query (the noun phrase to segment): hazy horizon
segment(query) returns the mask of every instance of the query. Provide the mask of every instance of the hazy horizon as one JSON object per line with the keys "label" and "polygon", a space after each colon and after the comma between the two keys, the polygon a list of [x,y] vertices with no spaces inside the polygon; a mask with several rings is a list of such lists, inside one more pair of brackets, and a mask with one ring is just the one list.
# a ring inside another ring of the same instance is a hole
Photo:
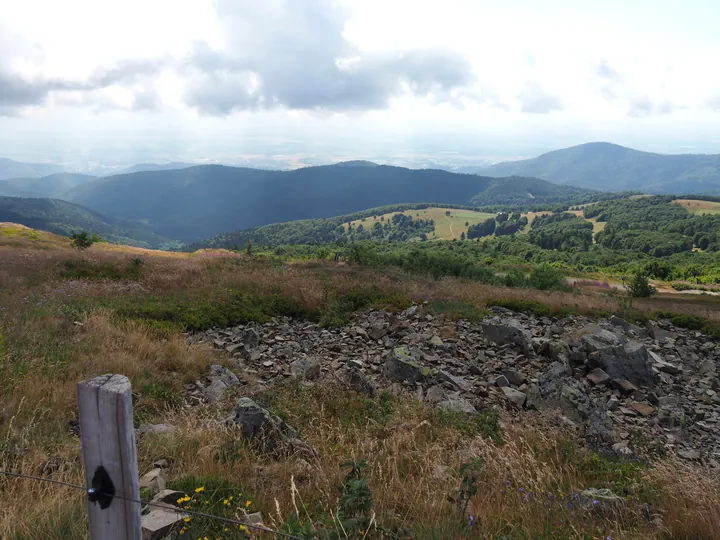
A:
{"label": "hazy horizon", "polygon": [[23,162],[55,162],[87,171],[98,165],[117,167],[143,162],[206,160],[241,164],[247,155],[290,165],[300,159],[329,160],[339,156],[356,159],[446,160],[451,154],[460,164],[532,157],[551,150],[594,141],[606,141],[641,150],[663,153],[720,153],[720,73],[712,68],[720,54],[720,5],[711,0],[622,2],[499,0],[449,0],[417,3],[410,0],[270,0],[260,3],[247,0],[127,0],[121,3],[110,0],[28,0],[0,5],[0,155]]}

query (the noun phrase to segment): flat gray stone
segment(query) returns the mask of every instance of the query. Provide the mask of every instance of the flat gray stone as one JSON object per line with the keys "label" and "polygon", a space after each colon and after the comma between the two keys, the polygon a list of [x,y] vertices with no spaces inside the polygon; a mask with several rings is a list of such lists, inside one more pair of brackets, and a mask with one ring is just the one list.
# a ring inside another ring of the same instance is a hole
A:
{"label": "flat gray stone", "polygon": [[501,388],[506,398],[512,403],[518,407],[523,407],[526,400],[526,394],[515,389],[506,386]]}
{"label": "flat gray stone", "polygon": [[595,368],[585,377],[595,386],[600,386],[608,384],[611,379],[609,375],[599,368]]}

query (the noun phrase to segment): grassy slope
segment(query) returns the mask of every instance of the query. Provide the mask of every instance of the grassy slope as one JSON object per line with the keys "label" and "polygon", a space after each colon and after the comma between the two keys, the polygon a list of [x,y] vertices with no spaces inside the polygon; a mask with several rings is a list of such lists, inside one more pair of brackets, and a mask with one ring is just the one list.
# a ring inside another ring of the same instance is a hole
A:
{"label": "grassy slope", "polygon": [[677,199],[672,202],[684,207],[690,212],[696,215],[711,214],[720,214],[720,202],[716,202],[688,199]]}
{"label": "grassy slope", "polygon": [[[27,233],[20,247],[0,234],[0,318],[7,356],[0,368],[0,469],[51,476],[55,479],[83,483],[78,440],[67,427],[76,415],[75,382],[109,372],[128,374],[137,398],[134,405],[137,422],[170,423],[178,428],[171,435],[142,438],[138,447],[140,472],[148,471],[155,459],[168,458],[170,485],[190,492],[203,485],[213,513],[226,512],[221,501],[229,492],[251,501],[252,509],[262,511],[270,526],[278,527],[291,516],[295,503],[302,508],[301,523],[328,519],[337,509],[337,486],[344,476],[337,466],[347,459],[368,458],[369,478],[379,522],[396,529],[403,526],[417,539],[465,537],[465,519],[447,496],[460,482],[458,467],[472,457],[481,456],[486,464],[479,488],[468,509],[480,520],[474,536],[496,538],[657,538],[659,532],[645,516],[648,512],[662,515],[668,538],[712,538],[720,524],[720,481],[703,469],[668,459],[655,461],[650,469],[622,465],[599,458],[581,445],[561,422],[541,415],[502,413],[505,445],[484,439],[461,417],[438,414],[422,407],[412,397],[367,399],[341,387],[291,386],[265,396],[273,409],[301,428],[303,437],[319,451],[321,458],[307,466],[293,457],[271,458],[238,441],[237,435],[216,425],[232,407],[232,399],[205,410],[180,409],[179,402],[185,384],[203,374],[211,363],[232,364],[201,347],[187,345],[181,326],[168,319],[168,314],[206,318],[231,306],[233,295],[251,293],[264,300],[265,309],[279,309],[273,293],[299,313],[316,314],[346,292],[380,291],[387,299],[406,295],[482,307],[492,299],[540,300],[556,308],[612,311],[615,302],[599,296],[503,289],[455,279],[433,281],[321,263],[288,268],[221,252],[178,254],[145,253],[145,266],[132,280],[63,279],[64,260],[79,258],[63,238]],[[12,479],[0,479],[0,537],[63,540],[87,537],[83,493]],[[596,517],[558,505],[551,513],[545,505],[547,492],[565,497],[586,487],[607,487],[632,494],[625,512]],[[138,249],[95,246],[81,256],[89,265],[126,268]],[[193,522],[192,538],[208,534],[205,521]],[[662,299],[637,303],[642,310],[663,309]],[[215,530],[212,537],[241,538],[240,532]],[[192,309],[172,310],[183,302]],[[530,500],[520,488],[536,494]],[[716,310],[704,314],[720,319]]]}
{"label": "grassy slope", "polygon": [[[455,238],[459,239],[462,232],[467,233],[468,226],[464,225],[467,221],[471,226],[496,216],[492,214],[459,209],[447,208],[429,208],[420,210],[408,210],[401,213],[411,216],[414,219],[433,219],[435,222],[435,235],[434,239],[443,240],[451,240]],[[390,212],[377,217],[369,217],[364,220],[354,220],[350,222],[355,227],[361,224],[366,228],[370,228],[382,217],[386,220],[391,219],[396,212]],[[450,216],[445,215],[448,210],[450,212]],[[347,231],[347,225],[345,227]]]}

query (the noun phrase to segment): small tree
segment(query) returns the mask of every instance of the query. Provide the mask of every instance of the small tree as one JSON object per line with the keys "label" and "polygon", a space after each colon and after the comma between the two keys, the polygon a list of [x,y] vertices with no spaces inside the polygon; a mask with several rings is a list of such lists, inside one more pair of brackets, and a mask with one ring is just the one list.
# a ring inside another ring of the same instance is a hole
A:
{"label": "small tree", "polygon": [[631,277],[627,286],[628,293],[630,297],[641,298],[649,297],[656,293],[657,289],[650,284],[646,274],[639,272],[635,272]]}
{"label": "small tree", "polygon": [[461,232],[460,238],[463,242],[466,238],[466,236],[465,232]]}
{"label": "small tree", "polygon": [[70,235],[71,242],[71,246],[81,251],[90,248],[93,244],[102,240],[98,235],[94,234],[90,235],[87,231],[82,231],[80,232],[75,232]]}
{"label": "small tree", "polygon": [[248,256],[252,256],[253,254],[253,245],[251,240],[248,240],[248,242],[246,248],[246,253]]}

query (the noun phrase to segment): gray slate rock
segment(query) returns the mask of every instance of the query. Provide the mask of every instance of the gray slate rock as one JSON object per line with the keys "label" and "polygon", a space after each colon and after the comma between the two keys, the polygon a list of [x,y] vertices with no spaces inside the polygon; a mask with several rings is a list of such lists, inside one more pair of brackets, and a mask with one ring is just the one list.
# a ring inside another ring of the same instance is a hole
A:
{"label": "gray slate rock", "polygon": [[522,408],[525,403],[526,399],[526,394],[515,389],[508,387],[503,387],[501,390],[507,399],[517,407]]}
{"label": "gray slate rock", "polygon": [[606,372],[612,379],[625,379],[638,386],[653,387],[653,375],[652,368],[647,351],[639,342],[629,342],[622,346],[609,346],[593,351],[588,357],[588,367],[592,369],[599,368]]}
{"label": "gray slate rock", "polygon": [[401,346],[393,349],[392,353],[387,359],[384,372],[386,377],[392,381],[401,382],[421,382],[431,375],[431,371],[429,368],[422,366],[412,358],[409,349],[405,346]]}
{"label": "gray slate rock", "polygon": [[493,317],[484,321],[481,326],[482,334],[483,338],[503,346],[508,344],[520,347],[526,356],[531,356],[533,351],[532,342],[532,333],[516,319],[510,318],[505,318]]}
{"label": "gray slate rock", "polygon": [[292,375],[307,380],[313,380],[318,378],[321,373],[321,369],[320,362],[315,357],[304,357],[293,361],[290,365],[290,370]]}

